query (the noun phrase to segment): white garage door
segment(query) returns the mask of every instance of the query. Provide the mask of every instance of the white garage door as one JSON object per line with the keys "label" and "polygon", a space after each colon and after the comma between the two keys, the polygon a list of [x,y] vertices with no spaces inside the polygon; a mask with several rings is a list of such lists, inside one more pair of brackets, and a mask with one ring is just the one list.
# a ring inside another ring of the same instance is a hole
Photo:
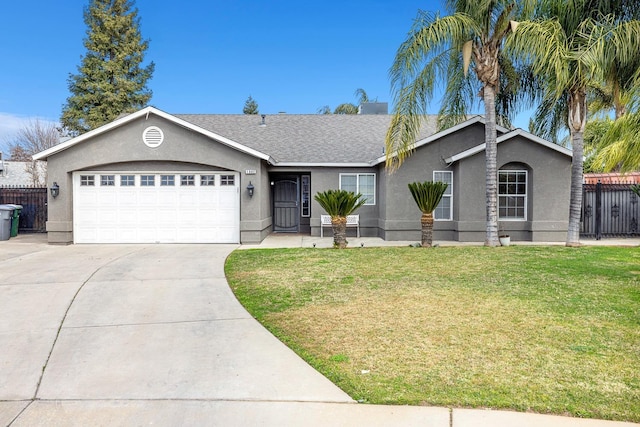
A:
{"label": "white garage door", "polygon": [[239,243],[239,178],[237,173],[228,172],[166,172],[158,173],[124,172],[90,172],[73,173],[73,204],[74,242],[79,243]]}

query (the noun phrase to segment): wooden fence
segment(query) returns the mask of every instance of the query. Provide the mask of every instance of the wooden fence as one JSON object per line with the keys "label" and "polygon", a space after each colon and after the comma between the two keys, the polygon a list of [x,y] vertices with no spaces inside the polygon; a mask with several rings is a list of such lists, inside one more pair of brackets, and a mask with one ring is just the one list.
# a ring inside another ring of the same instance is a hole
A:
{"label": "wooden fence", "polygon": [[19,219],[19,232],[46,232],[47,210],[47,188],[25,187],[0,187],[0,204],[13,204],[22,205],[22,210]]}

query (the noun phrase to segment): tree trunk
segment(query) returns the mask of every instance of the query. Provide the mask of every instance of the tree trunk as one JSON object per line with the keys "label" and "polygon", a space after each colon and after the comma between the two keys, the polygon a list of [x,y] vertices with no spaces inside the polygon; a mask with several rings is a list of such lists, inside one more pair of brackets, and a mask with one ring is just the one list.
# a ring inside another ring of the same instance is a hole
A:
{"label": "tree trunk", "polygon": [[346,234],[346,217],[332,217],[331,221],[334,238],[334,248],[345,249],[347,245]]}
{"label": "tree trunk", "polygon": [[498,232],[497,197],[497,135],[496,124],[495,101],[495,88],[489,84],[485,84],[483,91],[483,97],[485,109],[485,138],[486,148],[485,152],[486,168],[486,229],[485,246],[495,247],[499,245]]}
{"label": "tree trunk", "polygon": [[571,134],[572,153],[571,182],[569,218],[566,246],[580,246],[580,222],[582,203],[583,161],[584,133],[586,122],[586,92],[584,88],[579,88],[570,92],[569,97],[569,114],[568,123]]}
{"label": "tree trunk", "polygon": [[431,247],[433,238],[433,223],[434,225],[433,213],[423,213],[421,217],[421,227],[422,231],[421,238],[421,243],[422,247]]}

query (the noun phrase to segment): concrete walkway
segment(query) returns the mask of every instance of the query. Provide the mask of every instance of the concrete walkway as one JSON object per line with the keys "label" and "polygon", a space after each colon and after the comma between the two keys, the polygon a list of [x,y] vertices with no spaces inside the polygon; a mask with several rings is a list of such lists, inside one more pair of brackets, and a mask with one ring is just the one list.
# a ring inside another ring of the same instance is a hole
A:
{"label": "concrete walkway", "polygon": [[[224,259],[237,245],[92,245],[48,246],[42,235],[22,235],[0,244],[0,425],[23,426],[149,425],[170,426],[192,425],[233,426],[431,426],[435,427],[500,426],[616,427],[632,424],[508,412],[424,407],[360,405],[309,366],[261,326],[240,306],[226,283],[223,270]],[[271,237],[261,247],[277,244]]]}
{"label": "concrete walkway", "polygon": [[[285,233],[275,233],[270,235],[259,244],[254,245],[250,244],[242,245],[240,249],[263,248],[282,248],[305,247],[330,248],[333,244],[333,237],[327,237],[311,236],[303,234]],[[348,237],[348,247],[353,248],[362,247],[403,246],[419,243],[419,241],[387,241],[377,237]],[[640,238],[609,238],[600,240],[590,239],[585,239],[581,240],[581,244],[587,246],[640,246]],[[443,246],[482,246],[483,242],[434,241],[434,245]],[[564,246],[564,242],[530,242],[512,241],[510,245],[531,245]]]}

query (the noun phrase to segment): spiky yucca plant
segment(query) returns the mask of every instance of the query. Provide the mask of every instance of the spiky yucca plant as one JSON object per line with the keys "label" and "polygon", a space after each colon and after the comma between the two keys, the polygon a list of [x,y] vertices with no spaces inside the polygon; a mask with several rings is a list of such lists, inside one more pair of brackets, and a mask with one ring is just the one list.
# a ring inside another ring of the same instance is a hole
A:
{"label": "spiky yucca plant", "polygon": [[427,181],[425,182],[414,182],[408,184],[409,189],[422,214],[421,221],[421,227],[422,231],[421,238],[421,243],[422,247],[431,247],[433,238],[433,222],[434,224],[433,212],[441,200],[446,190],[448,183]]}
{"label": "spiky yucca plant", "polygon": [[334,247],[341,249],[345,249],[347,245],[346,236],[346,228],[347,216],[352,214],[355,210],[362,206],[366,201],[360,193],[356,194],[345,190],[326,190],[328,191],[318,193],[313,197],[327,213],[331,217],[334,240]]}

